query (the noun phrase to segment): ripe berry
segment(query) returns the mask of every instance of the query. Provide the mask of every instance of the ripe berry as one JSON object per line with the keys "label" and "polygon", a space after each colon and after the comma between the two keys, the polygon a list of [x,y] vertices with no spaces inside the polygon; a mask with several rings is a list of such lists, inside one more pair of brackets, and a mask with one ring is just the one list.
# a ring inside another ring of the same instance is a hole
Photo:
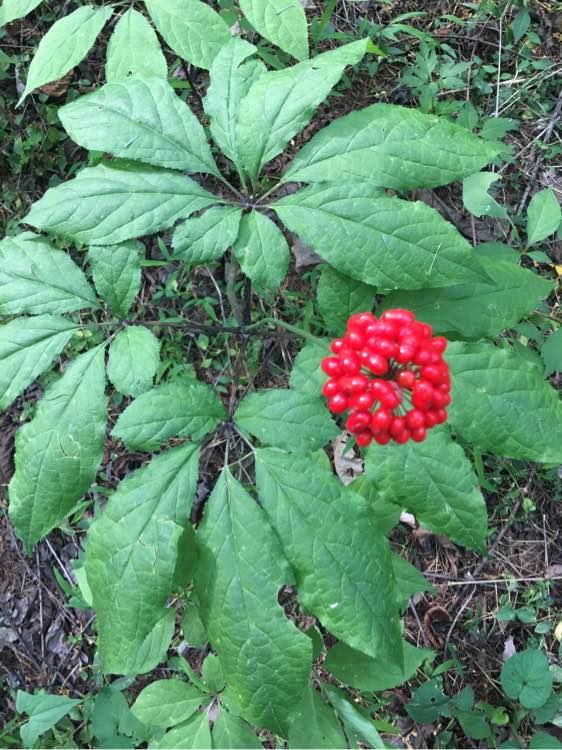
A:
{"label": "ripe berry", "polygon": [[[373,440],[384,446],[391,440],[401,444],[411,439],[417,442],[424,440],[428,430],[447,419],[446,407],[451,403],[449,369],[442,356],[448,343],[444,337],[432,336],[431,326],[416,320],[410,311],[402,309],[384,311],[379,321],[371,312],[354,314],[349,318],[344,336],[333,341],[330,346],[333,356],[325,357],[321,362],[321,368],[329,377],[322,387],[322,393],[328,400],[328,408],[336,414],[347,412],[346,427],[355,434],[357,445],[365,447]],[[400,406],[402,414],[396,413]]]}

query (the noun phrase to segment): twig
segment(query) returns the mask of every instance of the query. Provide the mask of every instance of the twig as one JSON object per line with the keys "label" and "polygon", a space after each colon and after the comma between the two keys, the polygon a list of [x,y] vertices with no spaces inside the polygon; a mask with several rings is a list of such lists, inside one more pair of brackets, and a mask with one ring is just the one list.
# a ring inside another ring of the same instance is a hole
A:
{"label": "twig", "polygon": [[44,628],[43,609],[43,602],[41,580],[40,564],[38,550],[36,547],[35,555],[36,559],[37,571],[37,575],[39,582],[38,590],[39,598],[39,612],[40,634],[41,656],[44,661],[45,653]]}

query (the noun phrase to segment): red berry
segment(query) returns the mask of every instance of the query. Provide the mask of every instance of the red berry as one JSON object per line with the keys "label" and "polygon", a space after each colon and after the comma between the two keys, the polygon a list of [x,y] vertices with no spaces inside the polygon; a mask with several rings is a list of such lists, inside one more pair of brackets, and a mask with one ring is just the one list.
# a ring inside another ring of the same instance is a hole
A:
{"label": "red berry", "polygon": [[446,338],[442,336],[435,336],[431,341],[431,346],[435,352],[442,354],[447,348],[447,343],[448,343]]}
{"label": "red berry", "polygon": [[387,373],[389,368],[388,361],[386,358],[379,354],[371,353],[366,359],[364,363],[367,368],[372,372],[377,375],[381,375]]}
{"label": "red berry", "polygon": [[368,326],[365,333],[370,337],[377,337],[386,338],[390,340],[395,340],[397,333],[397,326],[389,321],[380,320]]}
{"label": "red berry", "polygon": [[425,421],[426,427],[430,428],[438,424],[436,411],[430,410],[425,413]]}
{"label": "red berry", "polygon": [[376,320],[375,316],[369,312],[364,312],[358,313],[349,317],[347,325],[349,330],[352,328],[357,328],[360,330],[365,330],[367,326],[375,322]]}
{"label": "red berry", "polygon": [[427,365],[429,366],[422,367],[420,371],[421,378],[428,381],[433,384],[437,385],[445,381],[447,377],[447,373],[440,366],[436,365]]}
{"label": "red berry", "polygon": [[434,390],[433,399],[434,406],[438,408],[442,408],[448,406],[451,402],[451,398],[449,394]]}
{"label": "red berry", "polygon": [[412,440],[416,442],[421,442],[425,439],[427,435],[427,430],[423,427],[412,430],[411,435]]}
{"label": "red berry", "polygon": [[369,410],[373,405],[375,401],[375,398],[373,394],[369,392],[356,394],[351,398],[349,403],[350,407],[362,411]]}
{"label": "red berry", "polygon": [[357,356],[353,354],[347,354],[339,358],[341,359],[339,361],[342,371],[346,373],[353,375],[359,372],[361,363]]}
{"label": "red berry", "polygon": [[394,437],[395,442],[398,444],[403,444],[405,443],[410,439],[411,435],[410,431],[406,429],[398,435]]}
{"label": "red berry", "polygon": [[374,433],[373,437],[376,442],[381,445],[386,445],[391,439],[390,435],[386,432],[380,432],[375,434]]}
{"label": "red berry", "polygon": [[339,386],[337,381],[330,379],[323,384],[322,391],[322,395],[328,398],[333,396],[340,391]]}
{"label": "red berry", "polygon": [[358,446],[363,447],[367,447],[371,442],[373,438],[372,434],[368,431],[364,431],[357,433],[355,438]]}
{"label": "red berry", "polygon": [[437,421],[437,425],[438,424],[444,423],[447,419],[448,415],[447,411],[443,408],[438,408],[435,413],[435,417]]}
{"label": "red berry", "polygon": [[329,399],[328,404],[328,409],[334,413],[341,413],[347,409],[348,403],[348,399],[344,395],[340,393],[335,395]]}
{"label": "red berry", "polygon": [[410,370],[401,370],[397,375],[396,380],[399,386],[410,389],[413,387],[416,382],[416,376],[414,372]]}
{"label": "red berry", "polygon": [[345,345],[343,339],[339,338],[335,339],[331,342],[330,347],[331,351],[335,354],[340,354]]}
{"label": "red berry", "polygon": [[413,431],[425,426],[425,415],[421,410],[417,409],[412,409],[407,413],[406,417],[406,421],[407,427]]}
{"label": "red berry", "polygon": [[356,329],[352,329],[346,334],[344,338],[344,342],[349,348],[357,350],[362,348],[365,344],[365,337],[361,332]]}
{"label": "red berry", "polygon": [[386,310],[381,316],[381,320],[385,321],[389,321],[398,323],[402,325],[407,325],[415,320],[415,318],[412,312],[404,309],[397,308]]}
{"label": "red berry", "polygon": [[374,432],[379,432],[388,430],[393,420],[392,414],[388,409],[380,408],[374,412],[371,416],[371,427]]}
{"label": "red berry", "polygon": [[325,374],[331,377],[337,377],[342,374],[342,370],[339,359],[335,357],[325,357],[321,362],[321,368]]}
{"label": "red berry", "polygon": [[397,416],[393,418],[392,422],[389,429],[390,434],[395,438],[406,430],[406,421],[404,417]]}
{"label": "red berry", "polygon": [[364,430],[369,426],[370,422],[370,413],[366,412],[355,412],[351,413],[346,422],[346,428],[351,432],[358,432]]}
{"label": "red berry", "polygon": [[417,383],[412,390],[412,404],[418,409],[425,411],[432,405],[433,389],[429,383],[422,381]]}
{"label": "red berry", "polygon": [[402,364],[405,364],[412,361],[414,359],[416,352],[416,347],[411,344],[401,344],[397,353],[395,356],[396,361]]}
{"label": "red berry", "polygon": [[423,366],[427,365],[431,363],[432,356],[432,352],[426,348],[420,348],[414,358],[414,364],[418,365]]}

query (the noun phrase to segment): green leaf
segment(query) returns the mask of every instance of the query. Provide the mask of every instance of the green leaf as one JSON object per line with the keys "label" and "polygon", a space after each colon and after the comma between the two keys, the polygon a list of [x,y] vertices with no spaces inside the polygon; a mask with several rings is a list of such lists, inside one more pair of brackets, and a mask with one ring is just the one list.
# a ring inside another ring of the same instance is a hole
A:
{"label": "green leaf", "polygon": [[225,468],[222,472],[205,507],[205,517],[197,532],[199,559],[195,585],[203,619],[213,648],[217,651],[232,701],[248,721],[284,735],[288,725],[288,717],[298,704],[311,669],[311,640],[286,618],[277,600],[278,589],[294,580],[290,569],[261,508]]}
{"label": "green leaf", "polygon": [[330,333],[343,334],[348,318],[354,313],[371,310],[375,299],[376,289],[369,285],[340,273],[331,266],[327,264],[322,267],[317,290],[317,297],[318,309],[324,320],[327,329]]}
{"label": "green leaf", "polygon": [[508,214],[504,207],[499,204],[488,192],[491,185],[501,179],[499,174],[489,172],[479,172],[465,178],[463,182],[463,203],[465,208],[476,217],[487,216],[499,218],[507,218]]}
{"label": "green leaf", "polygon": [[224,154],[231,159],[241,172],[241,166],[238,154],[236,126],[240,103],[248,92],[251,86],[266,70],[261,60],[255,59],[243,62],[256,52],[257,48],[239,37],[232,37],[221,49],[211,64],[210,73],[210,84],[203,102],[205,110],[211,121],[210,128],[213,138]]}
{"label": "green leaf", "polygon": [[513,41],[516,43],[523,37],[529,28],[531,21],[529,12],[526,8],[522,8],[514,18],[511,27],[513,34]]}
{"label": "green leaf", "polygon": [[166,60],[161,50],[156,34],[143,14],[133,8],[129,8],[122,16],[116,25],[108,43],[105,70],[106,80],[110,82],[123,80],[131,76],[154,76],[166,79],[168,73]]}
{"label": "green leaf", "polygon": [[160,342],[148,329],[142,326],[128,326],[117,334],[110,346],[107,370],[108,377],[117,390],[124,395],[138,396],[151,388],[160,360]]}
{"label": "green leaf", "polygon": [[527,649],[511,656],[503,665],[500,677],[503,689],[507,697],[519,701],[526,709],[535,709],[543,706],[551,695],[553,680],[549,667],[548,659],[543,652],[536,649]]}
{"label": "green leaf", "polygon": [[20,428],[16,436],[15,473],[9,485],[10,517],[27,550],[63,521],[92,483],[102,458],[107,410],[105,394],[104,349],[100,346],[80,355],[67,368],[62,376],[48,387],[43,398],[38,404],[34,418]]}
{"label": "green leaf", "polygon": [[85,5],[56,21],[42,38],[30,65],[24,91],[19,100],[18,105],[24,100],[31,91],[53,81],[59,80],[82,61],[94,43],[101,30],[113,13],[113,8],[109,6],[97,8],[90,5]]}
{"label": "green leaf", "polygon": [[84,243],[107,245],[115,244],[169,227],[176,221],[220,201],[186,176],[165,170],[139,166],[115,167],[105,164],[101,164],[95,167],[85,168],[72,180],[49,189],[41,199],[35,203],[23,221],[43,230]]}
{"label": "green leaf", "polygon": [[428,287],[440,287],[481,278],[485,276],[469,244],[450,223],[424,203],[404,201],[395,197],[381,196],[377,189],[367,184],[315,184],[281,199],[271,206],[285,225],[340,272],[365,283],[388,289],[412,289]]}
{"label": "green leaf", "polygon": [[220,713],[213,726],[212,737],[213,747],[222,749],[245,750],[248,748],[255,749],[261,749],[263,746],[256,734],[246,722],[228,711],[221,705]]}
{"label": "green leaf", "polygon": [[254,210],[243,215],[240,224],[238,236],[233,245],[233,252],[240,265],[241,269],[254,283],[257,289],[276,290],[280,285],[287,273],[290,259],[290,252],[285,238],[273,221],[263,214]]}
{"label": "green leaf", "polygon": [[[390,502],[380,493],[375,485],[367,479],[366,475],[363,474],[359,476],[348,485],[351,490],[365,498],[369,504],[373,516],[380,533],[387,535],[399,522],[401,511],[400,507]],[[394,564],[395,557],[393,555],[392,559]]]}
{"label": "green leaf", "polygon": [[179,538],[187,525],[198,477],[198,451],[196,446],[188,444],[170,450],[157,456],[146,466],[130,474],[120,484],[90,528],[87,539],[85,565],[88,583],[92,592],[97,621],[99,651],[104,672],[120,674],[134,674],[142,672],[139,662],[149,663],[166,647],[165,636],[172,633],[169,628],[170,617],[173,631],[174,611],[165,607],[173,585]]}
{"label": "green leaf", "polygon": [[442,118],[422,113],[416,109],[387,104],[375,104],[337,119],[317,133],[299,152],[283,177],[283,181],[319,182],[344,180],[352,184],[358,181],[366,181],[378,186],[403,191],[426,187],[434,187],[456,181],[479,170],[495,156],[497,149],[478,138],[465,129]]}
{"label": "green leaf", "polygon": [[388,659],[383,652],[378,658],[370,657],[342,643],[337,643],[328,653],[323,666],[341,682],[362,691],[377,692],[397,687],[413,677],[423,662],[434,657],[436,652],[426,648],[416,648],[406,641],[402,641],[403,655],[403,662],[402,666]]}
{"label": "green leaf", "polygon": [[436,533],[445,534],[453,541],[480,552],[484,551],[487,528],[486,504],[478,487],[478,480],[462,448],[451,439],[447,429],[434,428],[430,431],[426,440],[420,443],[410,441],[404,445],[374,446],[368,449],[365,462],[366,474],[386,499],[412,512],[420,523]]}
{"label": "green leaf", "polygon": [[81,270],[75,264],[67,253],[55,249],[39,236],[28,232],[12,237],[8,237],[0,242],[0,315],[12,315],[22,313],[40,314],[51,313],[59,314],[97,306],[95,294]]}
{"label": "green leaf", "polygon": [[207,697],[195,687],[179,679],[161,679],[151,683],[141,691],[131,708],[132,712],[140,722],[148,726],[167,727],[173,726],[189,719],[200,707]]}
{"label": "green leaf", "polygon": [[442,716],[451,716],[451,711],[449,705],[449,700],[444,694],[437,680],[434,679],[424,683],[414,691],[411,701],[405,707],[409,715],[416,721],[420,723],[430,723]]}
{"label": "green leaf", "polygon": [[224,690],[225,686],[225,682],[220,660],[215,654],[209,653],[205,658],[201,668],[201,672],[202,678],[207,689],[210,693],[217,694]]}
{"label": "green leaf", "polygon": [[29,748],[33,747],[39,736],[49,730],[75,706],[79,704],[81,700],[71,699],[64,696],[52,695],[42,692],[31,694],[18,689],[16,700],[16,712],[28,714],[29,720],[21,725],[20,732],[24,746]]}
{"label": "green leaf", "polygon": [[120,742],[127,742],[131,744],[119,744],[118,747],[135,747],[131,736],[137,737],[143,734],[144,729],[131,712],[124,694],[119,691],[118,683],[102,688],[95,697],[91,715],[91,728],[95,736],[100,742],[100,747],[111,747],[107,742],[108,738],[112,738],[118,735]]}
{"label": "green leaf", "polygon": [[312,398],[318,397],[321,392],[321,389],[327,377],[320,367],[321,359],[329,355],[329,340],[318,339],[317,341],[309,341],[301,350],[295,359],[290,376],[290,384],[293,389]]}
{"label": "green leaf", "polygon": [[555,736],[543,731],[536,731],[534,734],[529,743],[529,750],[559,750],[562,748],[562,744]]}
{"label": "green leaf", "polygon": [[385,745],[376,728],[373,722],[368,718],[354,706],[342,697],[339,691],[327,685],[322,686],[328,698],[346,725],[350,726],[354,733],[371,748],[384,749]]}
{"label": "green leaf", "polygon": [[562,216],[561,208],[555,193],[551,188],[547,188],[536,193],[530,201],[527,212],[527,245],[533,245],[545,239],[556,231],[560,224]]}
{"label": "green leaf", "polygon": [[555,390],[545,381],[541,366],[508,347],[498,348],[487,342],[471,343],[451,342],[445,356],[450,367],[452,379],[452,403],[450,407],[450,422],[466,441],[472,442],[485,451],[516,459],[521,458],[547,463],[560,463],[562,459],[562,406]]}
{"label": "green leaf", "polygon": [[460,724],[462,729],[466,736],[477,740],[481,740],[486,738],[493,734],[486,718],[481,712],[475,711],[471,711],[455,710],[455,716]]}
{"label": "green leaf", "polygon": [[308,57],[308,33],[306,16],[300,0],[240,0],[240,8],[248,20],[260,35],[297,59],[302,60]]}
{"label": "green leaf", "polygon": [[348,743],[333,709],[323,701],[320,695],[313,687],[309,686],[305,691],[302,701],[293,716],[288,735],[289,748],[301,749],[332,748],[339,749],[348,747]]}
{"label": "green leaf", "polygon": [[176,750],[180,748],[183,750],[211,750],[212,744],[207,710],[198,713],[187,722],[168,731],[161,740],[153,745],[158,750]]}
{"label": "green leaf", "polygon": [[217,206],[209,209],[200,216],[188,219],[175,229],[171,243],[174,250],[174,257],[179,258],[188,266],[204,265],[214,260],[218,260],[237,238],[242,212],[240,208]]}
{"label": "green leaf", "polygon": [[219,14],[208,4],[199,0],[145,0],[145,4],[150,15],[159,32],[175,53],[197,67],[208,69],[221,48],[230,39],[230,33],[227,25]]}
{"label": "green leaf", "polygon": [[77,325],[65,319],[48,315],[42,315],[29,318],[18,318],[0,327],[0,410],[4,410],[41,374],[50,367],[53,361],[62,351],[77,329]]}
{"label": "green leaf", "polygon": [[546,702],[541,706],[532,711],[532,718],[535,723],[539,725],[549,723],[560,713],[560,709],[562,706],[562,696],[553,692]]}
{"label": "green leaf", "polygon": [[150,451],[156,449],[172,437],[189,437],[198,442],[220,422],[226,415],[224,408],[214,391],[207,384],[175,381],[157,386],[135,399],[120,416],[112,432],[113,436],[122,440],[129,449]]}
{"label": "green leaf", "polygon": [[76,143],[89,150],[106,152],[115,156],[182,171],[218,174],[203,128],[188,106],[176,94],[165,78],[152,77],[147,79],[135,77],[105,85],[93,92],[85,95],[60,108],[58,113],[65,130]]}
{"label": "green leaf", "polygon": [[256,451],[256,483],[262,504],[281,540],[285,553],[295,572],[300,600],[306,609],[317,616],[324,626],[340,639],[372,656],[387,654],[389,659],[401,664],[402,654],[397,605],[395,601],[394,576],[388,542],[376,527],[366,501],[343,486],[327,467],[306,457],[267,448]]}
{"label": "green leaf", "polygon": [[94,283],[97,291],[113,313],[122,318],[126,317],[134,300],[139,292],[141,280],[141,259],[144,255],[144,246],[139,241],[130,241],[120,245],[110,246],[93,246],[89,248],[88,257],[91,264]]}
{"label": "green leaf", "polygon": [[490,283],[482,282],[465,283],[434,290],[420,290],[392,293],[383,300],[383,309],[405,306],[420,319],[429,324],[439,333],[457,332],[466,338],[492,337],[513,326],[522,318],[533,312],[541,301],[551,293],[553,286],[552,282],[542,278],[537,274],[516,264],[517,255],[512,251],[513,259],[479,254],[480,263],[490,279]]}
{"label": "green leaf", "polygon": [[33,11],[43,0],[3,0],[2,6],[0,8],[0,27],[8,24],[17,19],[24,17]]}
{"label": "green leaf", "polygon": [[323,446],[337,435],[339,430],[331,418],[322,397],[286,389],[266,389],[248,394],[241,402],[235,414],[235,421],[238,426],[260,440],[262,444],[275,446],[289,451],[304,452],[312,452]]}
{"label": "green leaf", "polygon": [[400,610],[404,610],[408,604],[410,598],[415,594],[419,592],[428,591],[435,594],[434,588],[417,568],[402,557],[392,552],[392,562],[396,583],[397,602]]}
{"label": "green leaf", "polygon": [[302,130],[310,120],[315,110],[328,95],[333,87],[339,80],[346,66],[359,62],[365,52],[367,40],[361,40],[322,54],[312,59],[281,70],[266,72],[254,82],[240,104],[237,127],[238,157],[245,171],[254,183],[263,166],[281,152],[293,136]]}
{"label": "green leaf", "polygon": [[541,348],[541,354],[545,367],[545,375],[547,376],[556,371],[562,371],[562,327],[557,331],[549,335],[545,340]]}
{"label": "green leaf", "polygon": [[184,610],[181,627],[184,638],[190,647],[202,648],[207,644],[208,640],[207,634],[204,626],[201,620],[199,609],[193,602],[187,602]]}

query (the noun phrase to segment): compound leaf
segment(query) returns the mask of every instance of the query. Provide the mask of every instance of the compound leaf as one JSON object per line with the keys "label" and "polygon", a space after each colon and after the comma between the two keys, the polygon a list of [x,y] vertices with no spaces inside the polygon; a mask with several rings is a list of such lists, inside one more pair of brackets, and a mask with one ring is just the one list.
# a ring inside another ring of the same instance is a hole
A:
{"label": "compound leaf", "polygon": [[528,245],[533,245],[545,239],[556,231],[560,224],[562,217],[562,211],[558,200],[552,188],[547,188],[536,193],[530,201],[527,212],[527,241]]}
{"label": "compound leaf", "polygon": [[313,687],[309,686],[305,691],[301,703],[294,714],[289,729],[289,748],[308,748],[312,749],[319,748],[330,748],[339,749],[348,747],[347,741],[340,724],[332,707],[327,704]]}
{"label": "compound leaf", "polygon": [[332,419],[320,395],[315,395],[287,389],[267,389],[248,394],[241,402],[235,414],[235,421],[238,426],[260,440],[262,444],[275,446],[288,451],[311,452],[323,446],[337,435],[339,431]]}
{"label": "compound leaf", "polygon": [[422,113],[416,109],[387,104],[375,104],[339,118],[318,132],[299,152],[283,177],[283,181],[319,182],[344,180],[352,184],[358,181],[367,181],[374,185],[401,191],[447,184],[477,172],[495,157],[497,150],[494,146],[476,137],[464,128],[436,116]]}
{"label": "compound leaf", "polygon": [[105,85],[93,92],[80,97],[59,109],[58,113],[65,130],[76,143],[89,150],[106,152],[115,156],[182,171],[218,174],[203,128],[188,106],[176,94],[165,78],[154,77],[146,78],[134,77]]}
{"label": "compound leaf", "polygon": [[306,16],[300,0],[259,0],[240,0],[240,8],[255,30],[266,39],[297,59],[302,60],[308,57],[308,33]]}
{"label": "compound leaf", "polygon": [[220,713],[213,726],[212,739],[214,748],[226,748],[234,750],[260,749],[264,747],[249,724],[230,712],[221,706]]}
{"label": "compound leaf", "polygon": [[47,315],[28,318],[18,318],[0,327],[0,410],[4,410],[42,373],[50,366],[56,356],[60,354],[78,327],[75,324],[63,318]]}
{"label": "compound leaf", "polygon": [[230,38],[229,28],[220,15],[208,4],[199,0],[145,0],[145,4],[150,15],[159,32],[175,53],[197,67],[209,69],[215,57],[221,48]]}
{"label": "compound leaf", "polygon": [[222,472],[205,508],[205,518],[197,533],[199,560],[195,582],[203,620],[211,643],[218,654],[231,699],[248,721],[283,735],[287,731],[288,717],[297,706],[307,681],[311,665],[311,640],[286,618],[277,600],[277,591],[292,580],[291,571],[262,509],[225,468]]}
{"label": "compound leaf", "polygon": [[344,643],[338,643],[328,652],[324,665],[325,669],[332,673],[338,680],[359,690],[373,692],[387,690],[401,685],[406,681],[412,678],[423,662],[433,657],[436,652],[426,648],[416,648],[406,641],[402,641],[403,655],[403,665],[399,665],[386,658],[385,654],[381,653],[379,657],[374,658],[349,647]]}
{"label": "compound leaf", "polygon": [[467,338],[492,337],[513,326],[523,317],[534,311],[541,300],[548,296],[553,287],[552,282],[542,278],[537,274],[514,263],[513,259],[495,258],[489,255],[478,254],[481,265],[490,278],[490,282],[471,282],[438,289],[395,292],[385,298],[382,308],[406,307],[414,312],[416,317],[433,326],[435,332],[444,333],[456,332]]}
{"label": "compound leaf", "polygon": [[41,199],[34,203],[24,222],[44,230],[83,243],[110,245],[147,234],[151,234],[171,226],[175,221],[221,201],[188,177],[171,171],[141,166],[117,167],[101,164],[94,167],[85,168],[72,180],[49,189]]}
{"label": "compound leaf", "polygon": [[378,532],[367,502],[341,484],[329,467],[305,456],[284,453],[273,449],[256,450],[256,483],[263,506],[281,540],[285,553],[295,572],[300,599],[306,609],[316,615],[325,627],[344,642],[372,656],[387,654],[389,659],[401,663],[402,651],[390,550],[386,538]]}
{"label": "compound leaf", "polygon": [[238,155],[236,127],[240,103],[246,95],[254,81],[266,72],[265,64],[256,59],[243,62],[256,52],[257,48],[239,37],[232,37],[221,49],[211,64],[210,73],[210,83],[204,102],[205,111],[211,120],[210,128],[213,138],[224,154],[233,161],[240,171],[241,165]]}
{"label": "compound leaf", "polygon": [[160,342],[148,329],[142,326],[127,326],[117,334],[110,346],[107,370],[108,377],[117,390],[124,395],[138,396],[151,388],[159,363]]}
{"label": "compound leaf", "polygon": [[547,463],[558,463],[562,461],[562,405],[555,390],[545,381],[541,365],[506,347],[497,349],[492,343],[482,342],[475,343],[453,342],[448,345],[445,357],[450,367],[452,380],[452,403],[450,407],[450,422],[465,440],[475,444],[485,451],[516,459],[525,459]]}
{"label": "compound leaf", "polygon": [[173,437],[189,437],[198,442],[219,423],[226,415],[223,405],[210,387],[202,383],[190,383],[178,381],[159,385],[135,399],[120,416],[111,435],[120,439],[132,450],[154,450]]}
{"label": "compound leaf", "polygon": [[0,242],[0,315],[13,315],[21,313],[41,314],[46,313],[59,314],[97,306],[95,294],[82,272],[67,253],[54,248],[42,238],[29,232],[13,237],[8,237]]}
{"label": "compound leaf", "polygon": [[177,227],[173,234],[172,243],[174,251],[174,257],[179,258],[186,264],[190,266],[201,265],[220,258],[236,239],[242,215],[241,209],[232,207],[217,206],[210,208],[200,216],[188,219]]}
{"label": "compound leaf", "polygon": [[185,721],[191,717],[205,701],[208,698],[195,687],[179,679],[161,679],[151,683],[141,691],[131,708],[132,712],[139,721],[147,726],[170,727]]}
{"label": "compound leaf", "polygon": [[33,419],[21,427],[16,436],[15,473],[9,485],[10,515],[14,525],[27,550],[63,521],[92,483],[102,458],[107,410],[105,394],[104,348],[100,345],[77,357],[67,368],[62,376],[48,387]]}
{"label": "compound leaf", "polygon": [[158,455],[146,466],[130,474],[120,484],[90,528],[86,544],[85,566],[88,583],[91,589],[97,620],[99,652],[105,673],[135,674],[140,672],[138,651],[142,648],[144,660],[149,653],[161,653],[162,636],[159,631],[163,618],[171,617],[173,629],[174,612],[164,607],[173,587],[180,535],[186,530],[191,530],[188,521],[198,476],[198,448],[192,444],[186,444]]}
{"label": "compound leaf", "polygon": [[85,5],[55,22],[41,39],[36,53],[31,61],[24,91],[19,100],[18,105],[24,100],[31,91],[43,85],[60,79],[80,62],[89,51],[103,27],[113,13],[113,9],[109,6],[97,8],[90,5]]}
{"label": "compound leaf", "polygon": [[354,313],[371,310],[375,299],[376,289],[369,285],[340,273],[331,266],[327,264],[322,267],[317,290],[317,297],[318,309],[323,318],[329,332],[339,334],[344,332],[348,318]]}
{"label": "compound leaf", "polygon": [[251,179],[255,181],[262,167],[283,150],[290,139],[306,126],[316,109],[339,80],[346,66],[357,63],[363,56],[366,50],[367,40],[359,40],[329,52],[323,53],[312,59],[284,69],[265,73],[254,82],[240,104],[237,129],[238,154],[241,164]]}
{"label": "compound leaf", "polygon": [[139,292],[141,280],[141,268],[140,261],[144,253],[144,246],[139,241],[130,241],[120,245],[112,246],[93,246],[89,248],[88,257],[92,266],[92,273],[95,286],[98,293],[103,299],[113,313],[120,317],[126,317],[135,298]]}
{"label": "compound leaf", "polygon": [[276,290],[286,275],[288,270],[290,255],[289,249],[285,238],[273,221],[263,214],[254,210],[243,215],[240,224],[238,236],[233,245],[233,252],[240,265],[242,272],[251,279],[258,290]]}
{"label": "compound leaf", "polygon": [[157,77],[166,79],[168,73],[166,60],[162,52],[155,32],[143,14],[133,8],[129,8],[122,16],[116,25],[108,43],[106,64],[105,68],[106,80],[110,82],[123,80],[132,75],[139,76]]}
{"label": "compound leaf", "polygon": [[365,283],[388,289],[410,289],[447,286],[476,279],[486,278],[469,244],[452,225],[424,203],[405,201],[395,197],[381,195],[376,188],[367,184],[342,183],[313,185],[280,199],[272,206],[285,225],[315,250],[337,270]]}
{"label": "compound leaf", "polygon": [[487,520],[486,505],[471,465],[462,448],[451,439],[446,428],[430,430],[427,439],[420,443],[409,441],[406,445],[373,446],[367,452],[365,468],[367,475],[386,499],[413,513],[421,524],[435,532],[445,534],[453,541],[482,553],[487,531]]}

